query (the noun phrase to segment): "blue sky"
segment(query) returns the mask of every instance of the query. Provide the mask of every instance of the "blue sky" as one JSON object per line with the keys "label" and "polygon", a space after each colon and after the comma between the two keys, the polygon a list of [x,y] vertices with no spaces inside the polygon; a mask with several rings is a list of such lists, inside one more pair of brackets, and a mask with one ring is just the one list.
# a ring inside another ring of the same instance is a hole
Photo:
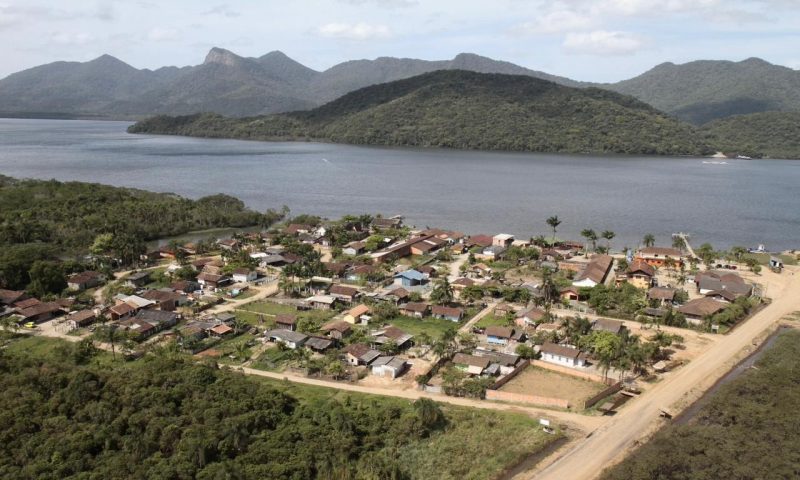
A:
{"label": "blue sky", "polygon": [[220,46],[245,56],[258,56],[276,49],[319,71],[345,60],[391,56],[446,60],[461,52],[476,53],[579,80],[614,81],[635,76],[664,61],[682,63],[697,59],[740,60],[754,56],[799,70],[800,66],[800,0],[482,0],[242,0],[238,1],[72,0],[66,1],[0,0],[0,77],[30,67],[58,60],[86,61],[107,52],[138,68],[198,64],[212,46]]}

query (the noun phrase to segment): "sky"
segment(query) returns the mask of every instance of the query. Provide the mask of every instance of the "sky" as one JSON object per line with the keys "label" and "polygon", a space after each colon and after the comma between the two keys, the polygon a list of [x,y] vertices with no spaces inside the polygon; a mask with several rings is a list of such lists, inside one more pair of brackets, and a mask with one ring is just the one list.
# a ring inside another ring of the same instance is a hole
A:
{"label": "sky", "polygon": [[631,78],[663,62],[683,63],[697,59],[738,60],[755,57],[800,70],[800,0],[327,0],[209,0],[59,0],[0,0],[0,78],[30,67],[59,60],[86,61],[108,53],[140,69],[201,64],[210,47],[219,46],[244,56],[260,56],[275,49],[318,71],[347,60],[385,56],[418,58],[430,60],[448,59],[467,51],[578,80],[608,82]]}

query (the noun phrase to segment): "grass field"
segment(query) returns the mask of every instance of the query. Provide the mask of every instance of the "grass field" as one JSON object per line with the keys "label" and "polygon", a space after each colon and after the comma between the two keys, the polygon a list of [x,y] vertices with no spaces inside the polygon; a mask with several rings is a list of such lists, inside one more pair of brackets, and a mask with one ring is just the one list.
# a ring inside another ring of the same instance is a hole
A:
{"label": "grass field", "polygon": [[[771,255],[767,253],[748,253],[743,255],[743,259],[752,258],[758,261],[761,266],[768,266]],[[791,255],[779,254],[781,255],[774,255],[779,258],[783,261],[785,265],[797,265],[798,263],[797,256]]]}
{"label": "grass field", "polygon": [[[299,311],[294,306],[288,305],[284,305],[266,301],[257,301],[243,306],[235,311],[238,318],[252,325],[262,327],[271,328],[274,324],[274,317],[280,314],[289,314],[296,315],[299,320],[305,319],[319,325],[331,319],[336,315],[336,311],[320,310],[311,310]],[[265,323],[260,323],[262,316]]]}
{"label": "grass field", "polygon": [[417,336],[424,332],[428,334],[431,338],[435,340],[441,337],[445,331],[452,329],[456,329],[462,324],[443,319],[431,318],[433,317],[418,318],[403,316],[399,316],[387,322],[410,334]]}
{"label": "grass field", "polygon": [[533,366],[529,366],[522,372],[501,388],[502,391],[532,395],[559,398],[568,400],[573,408],[579,409],[583,407],[584,401],[603,390],[606,386],[600,383],[582,379],[568,375]]}
{"label": "grass field", "polygon": [[508,320],[503,316],[497,317],[493,313],[482,318],[475,325],[476,327],[483,328],[490,326],[508,326],[509,324]]}

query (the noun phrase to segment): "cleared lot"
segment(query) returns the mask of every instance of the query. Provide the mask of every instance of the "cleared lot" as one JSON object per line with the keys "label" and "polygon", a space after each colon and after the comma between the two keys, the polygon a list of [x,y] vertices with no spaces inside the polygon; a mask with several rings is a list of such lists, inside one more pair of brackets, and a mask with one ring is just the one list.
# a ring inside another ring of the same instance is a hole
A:
{"label": "cleared lot", "polygon": [[604,389],[604,385],[600,383],[581,379],[533,366],[528,366],[525,370],[503,386],[500,391],[565,399],[577,408],[581,408],[584,401]]}

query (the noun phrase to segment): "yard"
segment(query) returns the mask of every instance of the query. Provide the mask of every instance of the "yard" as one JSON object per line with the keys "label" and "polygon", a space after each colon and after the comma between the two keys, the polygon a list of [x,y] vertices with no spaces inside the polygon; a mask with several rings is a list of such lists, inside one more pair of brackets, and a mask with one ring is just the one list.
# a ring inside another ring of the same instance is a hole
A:
{"label": "yard", "polygon": [[533,366],[530,366],[502,387],[501,391],[524,394],[565,399],[577,408],[581,408],[585,400],[602,391],[605,387],[602,383],[595,382]]}
{"label": "yard", "polygon": [[462,324],[448,320],[435,318],[431,317],[419,318],[404,316],[399,316],[387,322],[414,336],[418,336],[423,333],[427,333],[433,340],[439,339],[448,329],[456,329]]}
{"label": "yard", "polygon": [[[293,306],[264,301],[260,301],[247,304],[238,309],[234,312],[240,320],[255,326],[271,328],[274,324],[274,316],[281,314],[287,314],[296,315],[299,321],[308,321],[300,323],[302,328],[303,324],[320,326],[335,316],[338,312],[326,310],[298,310]],[[263,317],[263,324],[261,321]]]}
{"label": "yard", "polygon": [[[772,255],[767,253],[747,253],[742,256],[743,259],[751,258],[757,260],[759,264],[763,266],[767,266]],[[796,256],[787,254],[779,254],[774,256],[779,258],[783,261],[785,265],[798,265],[798,259]]]}
{"label": "yard", "polygon": [[475,327],[481,328],[485,328],[489,326],[509,326],[509,322],[505,316],[495,316],[494,314],[490,314],[485,316],[475,324]]}

